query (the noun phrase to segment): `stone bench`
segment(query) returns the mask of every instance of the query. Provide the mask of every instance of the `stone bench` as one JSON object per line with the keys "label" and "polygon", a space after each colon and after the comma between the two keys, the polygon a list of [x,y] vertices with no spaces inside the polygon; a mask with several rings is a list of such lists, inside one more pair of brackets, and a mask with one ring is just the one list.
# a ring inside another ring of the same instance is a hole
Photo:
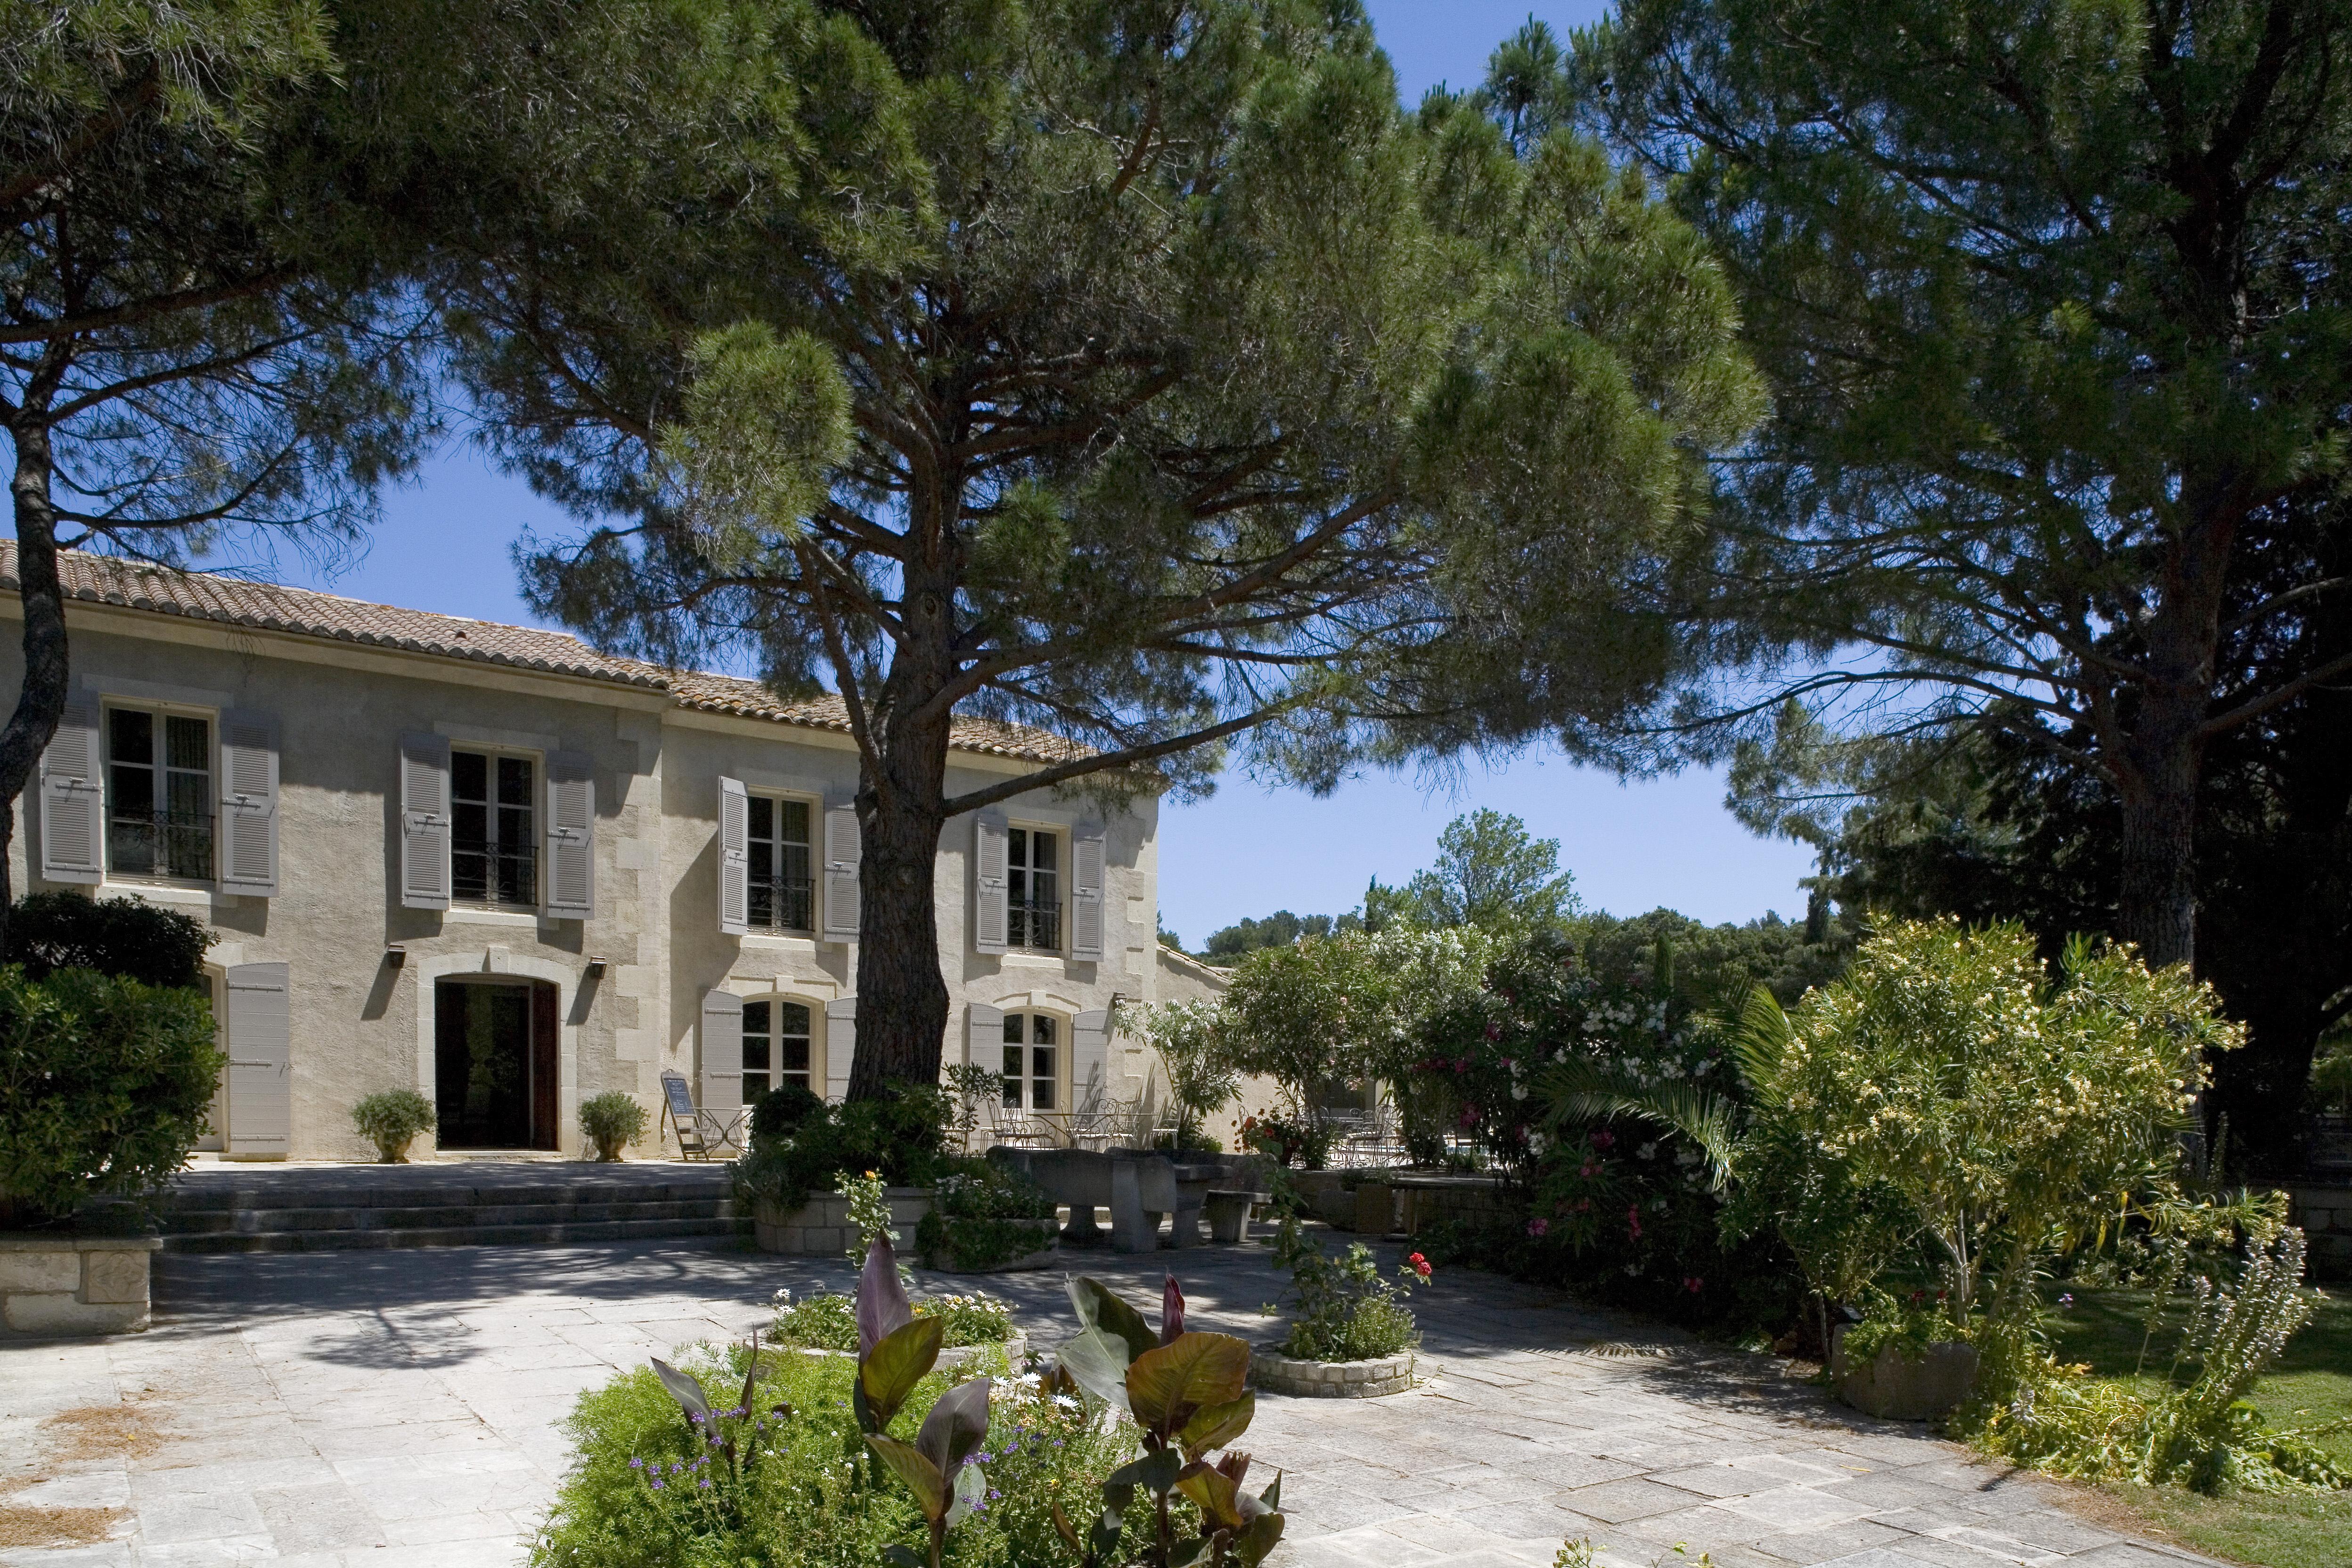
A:
{"label": "stone bench", "polygon": [[1061,1234],[1066,1246],[1097,1245],[1102,1237],[1093,1211],[1099,1206],[1110,1210],[1110,1240],[1115,1250],[1129,1253],[1150,1252],[1158,1247],[1161,1217],[1181,1212],[1175,1166],[1165,1155],[1138,1151],[1040,1150],[997,1145],[985,1157],[1024,1172],[1072,1213]]}
{"label": "stone bench", "polygon": [[1248,1222],[1255,1208],[1273,1202],[1271,1193],[1213,1188],[1206,1194],[1205,1209],[1213,1240],[1222,1244],[1234,1244],[1245,1240]]}

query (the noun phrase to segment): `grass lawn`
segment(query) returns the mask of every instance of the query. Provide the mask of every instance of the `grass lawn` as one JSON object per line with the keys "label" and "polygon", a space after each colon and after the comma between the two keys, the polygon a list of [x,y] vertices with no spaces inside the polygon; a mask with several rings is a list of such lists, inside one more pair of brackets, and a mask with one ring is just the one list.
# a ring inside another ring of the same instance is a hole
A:
{"label": "grass lawn", "polygon": [[[2271,1498],[2243,1495],[2207,1498],[2177,1489],[2114,1486],[2100,1489],[2154,1530],[2198,1550],[2265,1568],[2352,1568],[2352,1492]],[[2256,1386],[2252,1399],[2273,1427],[2295,1427],[2352,1418],[2352,1290],[2331,1289],[2314,1321],[2289,1342],[2281,1365]],[[2141,1351],[2147,1296],[2140,1291],[2076,1289],[2072,1307],[2053,1308],[2045,1321],[2060,1359],[2088,1363],[2094,1373],[2154,1390],[2161,1386],[2178,1338],[2169,1327],[2160,1330],[2148,1345],[2147,1365],[2134,1377]],[[2352,1464],[2352,1429],[2319,1440],[2335,1458]]]}

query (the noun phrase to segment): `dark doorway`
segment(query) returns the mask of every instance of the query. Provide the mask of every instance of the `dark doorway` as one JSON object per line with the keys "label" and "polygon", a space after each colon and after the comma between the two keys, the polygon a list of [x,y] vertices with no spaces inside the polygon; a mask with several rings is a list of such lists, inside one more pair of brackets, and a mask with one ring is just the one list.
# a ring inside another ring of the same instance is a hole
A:
{"label": "dark doorway", "polygon": [[556,987],[542,982],[442,981],[436,987],[436,1100],[439,1146],[444,1149],[555,1149],[558,1077]]}

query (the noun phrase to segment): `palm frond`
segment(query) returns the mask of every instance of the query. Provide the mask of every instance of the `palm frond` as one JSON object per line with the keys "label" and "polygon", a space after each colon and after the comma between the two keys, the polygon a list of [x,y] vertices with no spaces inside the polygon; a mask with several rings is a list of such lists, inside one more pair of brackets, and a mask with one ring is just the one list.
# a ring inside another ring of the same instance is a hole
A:
{"label": "palm frond", "polygon": [[1719,1191],[1733,1173],[1740,1109],[1735,1099],[1686,1083],[1644,1084],[1578,1059],[1549,1067],[1537,1079],[1537,1088],[1549,1102],[1544,1122],[1553,1132],[1624,1116],[1644,1121],[1689,1139],[1707,1157],[1713,1188]]}

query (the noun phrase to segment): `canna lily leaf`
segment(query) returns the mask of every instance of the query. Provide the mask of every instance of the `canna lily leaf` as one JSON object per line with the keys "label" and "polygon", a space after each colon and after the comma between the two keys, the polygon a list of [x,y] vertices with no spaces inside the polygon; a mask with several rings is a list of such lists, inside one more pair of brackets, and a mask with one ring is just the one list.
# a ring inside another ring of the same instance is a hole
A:
{"label": "canna lily leaf", "polygon": [[924,1318],[908,1321],[883,1338],[858,1363],[857,1391],[877,1431],[886,1428],[919,1383],[936,1364],[945,1328],[942,1319]]}
{"label": "canna lily leaf", "polygon": [[1226,1447],[1247,1431],[1255,1414],[1255,1393],[1245,1390],[1239,1399],[1201,1409],[1181,1429],[1176,1438],[1188,1459],[1198,1460],[1207,1451]]}
{"label": "canna lily leaf", "polygon": [[1058,1373],[1068,1376],[1079,1387],[1123,1411],[1129,1409],[1125,1379],[1130,1358],[1126,1342],[1099,1329],[1089,1328],[1065,1343],[1059,1353]]}
{"label": "canna lily leaf", "polygon": [[1245,1342],[1229,1335],[1189,1331],[1166,1346],[1158,1347],[1137,1358],[1127,1369],[1126,1381],[1129,1406],[1138,1423],[1164,1437],[1186,1426],[1201,1409],[1237,1401],[1245,1391],[1252,1352]]}
{"label": "canna lily leaf", "polygon": [[1103,1489],[1108,1500],[1114,1488],[1125,1489],[1139,1486],[1156,1494],[1164,1494],[1173,1489],[1182,1470],[1182,1460],[1173,1450],[1160,1449],[1147,1454],[1113,1471],[1105,1480]]}
{"label": "canna lily leaf", "polygon": [[1255,1515],[1233,1541],[1230,1548],[1235,1559],[1246,1568],[1255,1568],[1280,1541],[1286,1525],[1285,1516],[1270,1510]]}
{"label": "canna lily leaf", "polygon": [[651,1358],[651,1365],[667,1389],[689,1417],[708,1418],[710,1409],[707,1395],[698,1380],[657,1358]]}
{"label": "canna lily leaf", "polygon": [[877,1234],[871,1244],[860,1277],[856,1298],[861,1358],[871,1354],[877,1344],[912,1319],[912,1310],[898,1275],[895,1255],[887,1233]]}
{"label": "canna lily leaf", "polygon": [[1239,1531],[1246,1522],[1240,1510],[1241,1494],[1234,1479],[1218,1469],[1196,1463],[1187,1466],[1178,1479],[1176,1489],[1200,1506],[1204,1519],[1223,1531]]}
{"label": "canna lily leaf", "polygon": [[903,1544],[894,1543],[884,1547],[881,1561],[890,1568],[927,1568],[922,1554]]}
{"label": "canna lily leaf", "polygon": [[1184,1331],[1185,1300],[1178,1282],[1171,1272],[1164,1277],[1161,1327],[1159,1342],[1163,1345],[1171,1342]]}
{"label": "canna lily leaf", "polygon": [[1066,1279],[1066,1289],[1081,1321],[1087,1329],[1098,1329],[1121,1340],[1126,1345],[1129,1362],[1160,1344],[1160,1341],[1136,1310],[1098,1281],[1090,1278]]}
{"label": "canna lily leaf", "polygon": [[944,1518],[951,1500],[950,1488],[934,1466],[913,1446],[879,1434],[866,1434],[865,1441],[885,1461],[912,1494],[927,1520],[936,1521]]}
{"label": "canna lily leaf", "polygon": [[915,1445],[943,1476],[952,1480],[971,1453],[981,1447],[988,1428],[992,1380],[984,1376],[958,1385],[938,1400],[923,1422]]}
{"label": "canna lily leaf", "polygon": [[976,1465],[966,1465],[958,1471],[952,1483],[950,1506],[944,1521],[945,1528],[953,1529],[970,1516],[984,1499],[988,1483],[982,1468]]}

